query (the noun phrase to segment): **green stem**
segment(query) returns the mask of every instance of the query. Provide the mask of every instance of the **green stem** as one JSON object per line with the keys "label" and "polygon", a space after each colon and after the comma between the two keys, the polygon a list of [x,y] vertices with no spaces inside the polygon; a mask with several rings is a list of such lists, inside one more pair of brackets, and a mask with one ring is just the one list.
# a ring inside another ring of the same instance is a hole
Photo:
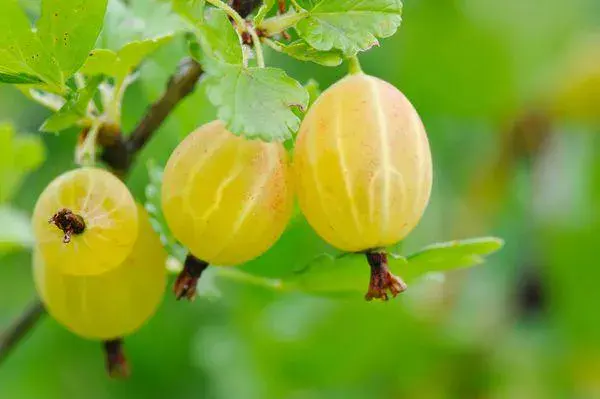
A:
{"label": "green stem", "polygon": [[264,43],[272,49],[278,52],[283,52],[284,50],[283,46],[279,43],[273,40],[266,37],[262,38],[262,40],[263,44]]}
{"label": "green stem", "polygon": [[120,126],[121,112],[121,104],[124,92],[125,84],[125,77],[117,79],[115,85],[111,91],[112,96],[109,103],[107,108],[105,111],[107,119],[112,123],[116,125]]}
{"label": "green stem", "polygon": [[260,29],[265,32],[265,36],[271,36],[280,33],[289,28],[294,26],[301,20],[305,18],[310,14],[304,10],[297,12],[292,12],[282,15],[269,18],[263,21],[259,26]]}
{"label": "green stem", "polygon": [[248,26],[247,29],[251,36],[253,42],[257,60],[257,64],[260,68],[264,68],[265,67],[265,63],[264,58],[262,47],[260,40],[256,32],[252,27]]}
{"label": "green stem", "polygon": [[348,59],[349,65],[349,74],[358,74],[363,73],[360,63],[356,55]]}

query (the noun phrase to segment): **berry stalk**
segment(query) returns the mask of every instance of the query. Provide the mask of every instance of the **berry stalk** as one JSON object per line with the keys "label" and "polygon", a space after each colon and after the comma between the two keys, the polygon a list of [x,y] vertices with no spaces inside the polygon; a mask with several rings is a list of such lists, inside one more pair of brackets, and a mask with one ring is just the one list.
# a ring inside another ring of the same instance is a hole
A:
{"label": "berry stalk", "polygon": [[191,253],[186,256],[183,269],[176,279],[173,289],[177,300],[184,298],[184,297],[191,301],[195,299],[196,288],[199,279],[202,273],[209,265],[208,263],[195,257]]}
{"label": "berry stalk", "polygon": [[103,343],[106,359],[106,366],[109,376],[113,378],[127,378],[130,374],[130,370],[123,349],[123,340],[120,338],[104,341]]}

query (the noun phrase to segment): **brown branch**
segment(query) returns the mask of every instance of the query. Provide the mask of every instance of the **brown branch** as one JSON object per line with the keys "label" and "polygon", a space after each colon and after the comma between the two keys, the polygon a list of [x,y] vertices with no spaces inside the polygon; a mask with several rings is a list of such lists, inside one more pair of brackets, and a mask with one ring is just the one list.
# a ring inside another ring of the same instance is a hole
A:
{"label": "brown branch", "polygon": [[164,93],[156,102],[151,105],[145,115],[127,139],[119,133],[112,134],[113,140],[105,143],[102,158],[114,171],[118,175],[123,176],[129,170],[136,155],[147,143],[180,101],[192,92],[203,71],[199,63],[186,57],[179,65],[177,72],[170,78]]}
{"label": "brown branch", "polygon": [[158,101],[154,103],[128,139],[128,149],[130,153],[134,154],[141,149],[179,102],[185,97],[192,92],[203,71],[199,63],[191,59],[184,59],[180,64],[178,68],[178,72],[171,78],[163,95]]}

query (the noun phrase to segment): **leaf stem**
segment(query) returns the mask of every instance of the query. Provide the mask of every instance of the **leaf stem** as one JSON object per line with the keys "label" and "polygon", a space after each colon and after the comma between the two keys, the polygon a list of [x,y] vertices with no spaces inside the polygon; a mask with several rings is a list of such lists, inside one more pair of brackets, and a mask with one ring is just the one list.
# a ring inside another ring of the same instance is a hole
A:
{"label": "leaf stem", "polygon": [[294,7],[297,11],[303,10],[303,9],[296,0],[290,0],[290,2]]}
{"label": "leaf stem", "polygon": [[250,26],[246,27],[252,38],[256,55],[257,60],[257,64],[260,68],[264,68],[265,66],[264,56],[260,39],[257,34],[254,28]]}
{"label": "leaf stem", "polygon": [[279,43],[278,42],[273,40],[266,37],[262,37],[262,42],[272,49],[278,52],[283,52],[284,50],[283,46]]}
{"label": "leaf stem", "polygon": [[349,65],[349,74],[358,74],[363,73],[360,63],[357,56],[353,56],[348,59]]}

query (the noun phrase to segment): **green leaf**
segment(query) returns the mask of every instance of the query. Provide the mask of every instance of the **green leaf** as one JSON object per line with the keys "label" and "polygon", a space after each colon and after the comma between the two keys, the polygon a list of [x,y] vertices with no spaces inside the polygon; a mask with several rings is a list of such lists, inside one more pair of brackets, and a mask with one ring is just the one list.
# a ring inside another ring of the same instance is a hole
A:
{"label": "green leaf", "polygon": [[161,189],[163,173],[163,168],[159,166],[151,159],[147,164],[149,180],[145,190],[145,201],[144,206],[149,215],[152,226],[159,236],[163,245],[169,254],[183,264],[187,254],[187,250],[174,238],[169,228],[162,212],[161,203]]}
{"label": "green leaf", "polygon": [[43,81],[55,87],[62,88],[63,82],[62,75],[56,61],[47,51],[38,37],[31,29],[30,22],[19,6],[16,0],[5,0],[2,5],[2,12],[0,12],[0,26],[2,26],[2,33],[0,37],[0,72],[3,82],[12,83],[30,83],[34,80]]}
{"label": "green leaf", "polygon": [[309,97],[307,91],[300,83],[286,75],[283,70],[275,68],[245,68],[241,66],[223,65],[219,68],[210,68],[209,75],[206,81],[208,98],[218,109],[218,118],[225,122],[229,130],[235,134],[241,134],[250,138],[260,138],[266,141],[279,140],[286,140],[299,128],[300,120],[293,112],[293,107],[298,107],[303,110],[307,108]]}
{"label": "green leaf", "polygon": [[45,158],[45,150],[39,137],[27,135],[16,135],[12,126],[8,124],[0,124],[0,203],[6,202],[18,188],[26,174],[39,166]]}
{"label": "green leaf", "polygon": [[89,54],[89,55],[81,69],[81,72],[87,75],[99,75],[103,74],[111,76],[114,74],[115,66],[118,62],[118,56],[116,52],[108,49],[94,49]]}
{"label": "green leaf", "polygon": [[204,16],[205,0],[173,0],[173,10],[178,14],[183,17],[194,25],[203,20]]}
{"label": "green leaf", "polygon": [[40,128],[40,131],[51,132],[58,132],[66,129],[74,125],[87,116],[88,105],[93,98],[102,80],[102,76],[96,76],[88,81],[85,87],[80,89],[62,106],[60,110],[46,119]]}
{"label": "green leaf", "polygon": [[[398,275],[409,284],[428,273],[437,272],[444,272],[454,269],[470,267],[483,263],[483,257],[499,250],[502,246],[502,240],[495,238],[477,238],[473,239],[431,245],[408,257],[392,254],[388,254],[388,264],[392,273]],[[347,253],[339,256],[323,254],[316,258],[289,280],[284,280],[285,285],[294,285],[301,290],[318,294],[338,296],[355,295],[367,292],[370,276],[370,269],[364,254]]]}
{"label": "green leaf", "polygon": [[378,44],[377,38],[384,38],[393,35],[401,23],[402,5],[400,0],[322,0],[308,10],[309,16],[301,20],[296,26],[299,35],[317,50],[326,51],[333,49],[338,49],[348,56],[354,55],[360,51],[364,51]]}
{"label": "green leaf", "polygon": [[64,75],[65,80],[78,70],[83,64],[87,57],[89,52],[94,46],[102,27],[107,4],[107,0],[43,0],[41,16],[37,24],[40,39],[48,50],[54,55]]}
{"label": "green leaf", "polygon": [[88,75],[98,75],[102,74],[114,77],[118,79],[122,79],[130,73],[148,56],[162,45],[167,43],[172,39],[173,35],[167,35],[161,37],[139,41],[134,41],[125,45],[117,52],[107,49],[96,49],[91,51],[88,58],[82,68],[81,72]]}
{"label": "green leaf", "polygon": [[203,51],[207,55],[212,59],[225,63],[235,65],[241,65],[243,61],[242,49],[239,37],[232,25],[227,15],[224,11],[216,9],[209,9],[205,14],[205,23],[201,23],[197,27],[199,41]]}
{"label": "green leaf", "polygon": [[472,239],[460,240],[443,243],[434,244],[424,248],[418,252],[410,255],[407,258],[410,267],[408,272],[420,274],[427,272],[442,272],[454,269],[469,267],[474,266],[483,262],[485,256],[497,251],[503,247],[503,240],[493,237],[482,237]]}
{"label": "green leaf", "polygon": [[270,10],[275,6],[276,2],[276,0],[264,0],[255,17],[254,18],[254,24],[257,25],[261,23],[264,19]]}
{"label": "green leaf", "polygon": [[170,2],[158,0],[131,1],[126,5],[122,0],[109,0],[103,28],[95,47],[117,51],[132,41],[139,41],[171,35],[186,27],[182,22],[180,17],[173,12]]}
{"label": "green leaf", "polygon": [[0,253],[4,253],[10,251],[21,248],[31,247],[34,241],[29,217],[20,211],[9,207],[0,205],[0,226],[3,226],[0,230]]}
{"label": "green leaf", "polygon": [[289,44],[278,43],[284,53],[299,60],[306,61],[310,61],[325,66],[331,67],[340,65],[343,61],[343,53],[338,50],[320,51],[310,46],[303,40],[299,40]]}

